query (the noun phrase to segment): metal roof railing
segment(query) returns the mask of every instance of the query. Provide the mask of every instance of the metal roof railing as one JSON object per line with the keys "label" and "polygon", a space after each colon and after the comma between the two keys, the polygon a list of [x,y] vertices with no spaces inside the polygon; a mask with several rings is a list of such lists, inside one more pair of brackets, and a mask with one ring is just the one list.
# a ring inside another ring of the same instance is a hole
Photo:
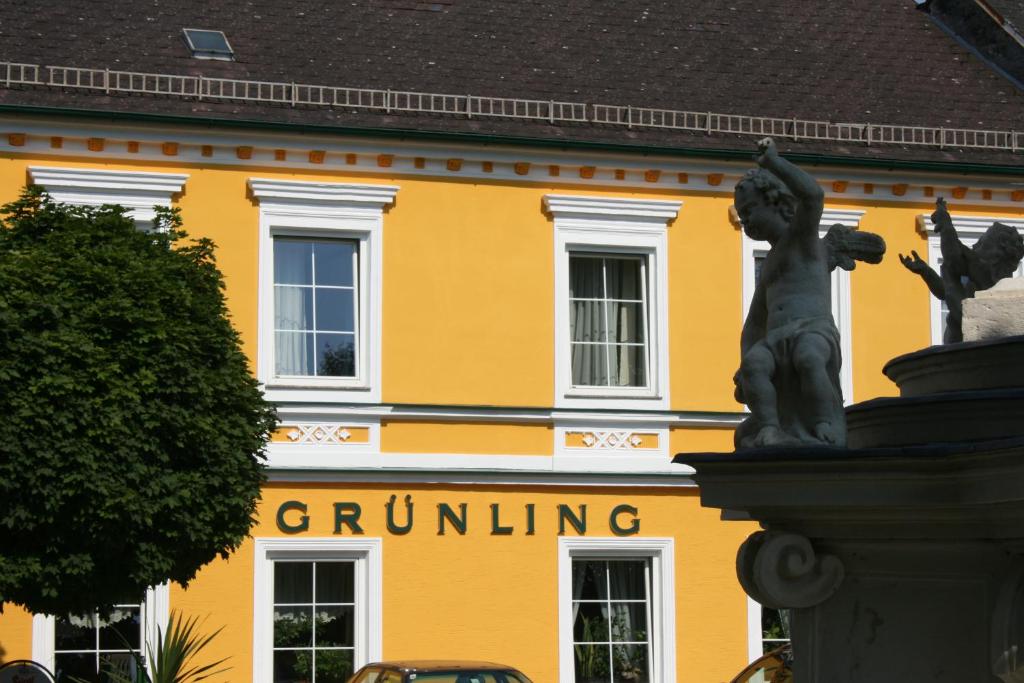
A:
{"label": "metal roof railing", "polygon": [[1024,132],[804,120],[587,103],[342,87],[98,69],[0,62],[0,87],[37,86],[59,89],[101,91],[108,94],[145,94],[203,100],[367,110],[389,113],[405,112],[566,123],[583,123],[644,129],[658,129],[727,134],[878,145],[923,146],[994,150],[1018,152],[1024,145]]}

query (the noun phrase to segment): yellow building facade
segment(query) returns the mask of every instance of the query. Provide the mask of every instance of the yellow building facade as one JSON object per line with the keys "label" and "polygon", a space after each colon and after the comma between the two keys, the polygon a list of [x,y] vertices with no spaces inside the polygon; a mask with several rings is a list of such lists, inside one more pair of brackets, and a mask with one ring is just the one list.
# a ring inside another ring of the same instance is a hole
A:
{"label": "yellow building facade", "polygon": [[[742,235],[732,207],[732,187],[751,164],[713,156],[645,155],[598,149],[304,132],[7,115],[0,117],[0,201],[11,201],[28,182],[43,186],[59,201],[83,204],[124,203],[144,222],[155,204],[179,207],[189,235],[214,239],[235,327],[281,421],[268,450],[268,477],[252,537],[229,559],[207,565],[189,587],[157,587],[134,613],[145,640],[172,610],[202,617],[210,630],[223,626],[209,656],[231,658],[225,680],[257,682],[340,679],[341,671],[380,659],[476,659],[509,662],[538,683],[583,680],[603,666],[663,683],[727,681],[762,649],[759,609],[740,590],[733,567],[737,547],[754,527],[702,509],[688,468],[670,463],[674,452],[727,451],[743,412],[732,396],[740,332],[763,246]],[[888,168],[805,163],[827,193],[823,230],[837,221],[882,235],[889,246],[885,261],[833,277],[833,311],[844,338],[843,388],[847,403],[896,393],[880,371],[888,358],[941,340],[941,312],[921,283],[901,266],[896,254],[916,251],[935,265],[938,253],[927,217],[939,195],[947,198],[960,236],[969,243],[997,218],[1024,232],[1024,193],[1005,176],[965,174],[907,163]],[[68,658],[103,656],[102,632],[93,645],[63,646],[62,620],[6,607],[0,619],[2,660],[34,659],[58,670]],[[285,628],[318,623],[327,636]]]}

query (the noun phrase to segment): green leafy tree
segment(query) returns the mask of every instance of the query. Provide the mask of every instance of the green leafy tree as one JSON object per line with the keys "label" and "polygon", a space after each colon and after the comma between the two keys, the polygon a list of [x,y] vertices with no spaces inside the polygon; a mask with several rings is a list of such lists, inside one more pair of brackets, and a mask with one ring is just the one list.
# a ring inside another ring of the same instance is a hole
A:
{"label": "green leafy tree", "polygon": [[237,548],[250,530],[263,475],[261,461],[276,417],[251,374],[226,309],[222,282],[210,240],[187,240],[176,211],[161,211],[151,232],[140,231],[120,207],[81,208],[56,203],[32,187],[15,202],[0,208],[0,555],[0,600],[21,604],[34,613],[86,613],[141,596],[146,587],[170,580],[186,585],[204,564]]}

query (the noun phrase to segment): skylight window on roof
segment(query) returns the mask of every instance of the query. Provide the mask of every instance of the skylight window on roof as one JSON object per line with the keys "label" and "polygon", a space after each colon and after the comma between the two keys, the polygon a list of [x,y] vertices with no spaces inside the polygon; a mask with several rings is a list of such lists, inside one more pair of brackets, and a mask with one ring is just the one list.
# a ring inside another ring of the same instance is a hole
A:
{"label": "skylight window on roof", "polygon": [[194,58],[205,59],[234,60],[234,53],[224,33],[220,31],[185,28],[183,32],[185,40]]}

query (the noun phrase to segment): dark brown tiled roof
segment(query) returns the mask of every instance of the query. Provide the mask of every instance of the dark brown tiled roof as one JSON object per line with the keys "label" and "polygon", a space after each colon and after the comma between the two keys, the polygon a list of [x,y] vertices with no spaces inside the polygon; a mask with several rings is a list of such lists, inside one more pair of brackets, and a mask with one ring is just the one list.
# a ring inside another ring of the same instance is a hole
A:
{"label": "dark brown tiled roof", "polygon": [[[612,2],[585,0],[321,0],[196,2],[192,0],[65,0],[48,4],[11,0],[0,4],[0,61],[356,87],[596,103],[827,121],[1024,131],[1024,95],[942,31],[909,0],[851,0],[844,2],[767,2],[763,0],[679,0]],[[751,149],[750,137],[532,121],[482,120],[450,115],[399,114],[234,102],[221,104],[150,95],[113,95],[32,86],[0,89],[0,103],[302,124],[435,131],[672,147]],[[1020,163],[1021,155],[1013,152],[802,142],[800,148],[809,152],[870,158],[1004,164]],[[224,30],[238,58],[233,62],[192,59],[180,35],[183,27]]]}

